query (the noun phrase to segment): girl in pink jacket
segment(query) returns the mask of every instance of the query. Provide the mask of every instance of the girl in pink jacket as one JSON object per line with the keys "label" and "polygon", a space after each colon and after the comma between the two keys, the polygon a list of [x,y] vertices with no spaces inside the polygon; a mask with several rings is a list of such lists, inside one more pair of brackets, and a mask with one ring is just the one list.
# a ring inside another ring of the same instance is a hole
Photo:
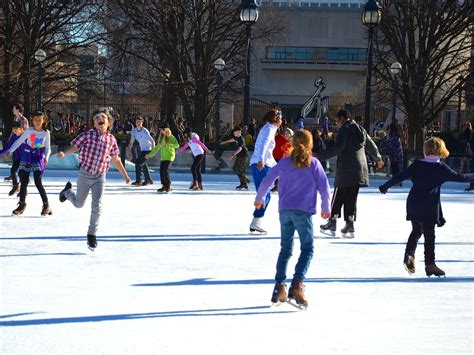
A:
{"label": "girl in pink jacket", "polygon": [[191,167],[192,177],[193,175],[193,181],[189,189],[192,190],[203,190],[201,172],[201,165],[204,158],[204,152],[208,152],[210,150],[199,139],[199,137],[196,133],[192,132],[191,128],[187,127],[184,131],[184,137],[186,142],[183,146],[178,149],[178,153],[179,153],[185,150],[189,147],[191,150],[193,157],[193,163]]}

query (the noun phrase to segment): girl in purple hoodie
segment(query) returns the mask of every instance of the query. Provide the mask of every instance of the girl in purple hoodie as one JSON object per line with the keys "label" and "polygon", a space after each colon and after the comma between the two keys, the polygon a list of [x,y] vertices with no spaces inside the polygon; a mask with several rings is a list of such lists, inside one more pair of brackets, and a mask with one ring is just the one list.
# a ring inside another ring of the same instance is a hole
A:
{"label": "girl in purple hoodie", "polygon": [[[295,301],[300,308],[307,308],[308,302],[304,293],[303,281],[313,255],[313,232],[312,215],[316,213],[317,192],[321,197],[321,216],[325,219],[330,218],[330,192],[328,180],[324,170],[319,161],[312,156],[313,142],[311,132],[302,129],[297,131],[293,137],[293,150],[290,156],[280,160],[277,165],[270,170],[260,184],[254,204],[257,209],[265,205],[265,197],[273,183],[278,177],[279,181],[279,208],[281,231],[281,247],[276,267],[275,284],[271,302],[275,304],[291,299]],[[301,250],[291,285],[287,296],[285,284],[287,264],[292,254],[295,229],[298,233],[301,245]]]}

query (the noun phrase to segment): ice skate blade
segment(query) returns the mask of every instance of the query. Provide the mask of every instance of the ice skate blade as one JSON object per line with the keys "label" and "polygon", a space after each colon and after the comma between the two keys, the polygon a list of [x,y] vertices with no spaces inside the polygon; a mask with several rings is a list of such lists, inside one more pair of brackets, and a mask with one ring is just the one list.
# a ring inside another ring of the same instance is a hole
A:
{"label": "ice skate blade", "polygon": [[299,310],[307,311],[307,306],[300,304],[298,304],[295,300],[291,299],[288,299],[288,301],[286,301],[286,303]]}
{"label": "ice skate blade", "polygon": [[439,275],[431,274],[431,275],[427,275],[430,279],[431,277],[432,276],[436,277],[441,278],[441,277],[446,278],[446,275]]}
{"label": "ice skate blade", "polygon": [[406,264],[404,264],[404,267],[406,271],[407,271],[410,276],[412,276],[415,272],[415,270],[410,270]]}
{"label": "ice skate blade", "polygon": [[250,234],[255,235],[266,235],[267,233],[267,232],[263,230],[259,230],[251,228],[250,229]]}
{"label": "ice skate blade", "polygon": [[354,237],[354,232],[350,232],[348,233],[342,233],[342,237],[348,239],[353,239]]}
{"label": "ice skate blade", "polygon": [[320,231],[322,234],[334,237],[336,236],[336,231],[328,230],[320,228]]}
{"label": "ice skate blade", "polygon": [[95,251],[96,247],[94,247],[88,246],[88,249],[93,252]]}

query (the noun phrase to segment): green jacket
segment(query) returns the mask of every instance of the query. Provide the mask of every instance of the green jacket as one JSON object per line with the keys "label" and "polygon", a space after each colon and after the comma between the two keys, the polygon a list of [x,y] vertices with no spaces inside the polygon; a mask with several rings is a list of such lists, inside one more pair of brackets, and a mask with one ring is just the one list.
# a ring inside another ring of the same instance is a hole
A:
{"label": "green jacket", "polygon": [[157,143],[155,147],[151,152],[147,154],[146,158],[150,158],[153,156],[160,150],[161,150],[161,160],[164,161],[174,161],[175,157],[175,150],[180,147],[176,139],[172,134],[170,137],[170,143],[168,144],[167,145],[165,137],[162,137],[161,141]]}

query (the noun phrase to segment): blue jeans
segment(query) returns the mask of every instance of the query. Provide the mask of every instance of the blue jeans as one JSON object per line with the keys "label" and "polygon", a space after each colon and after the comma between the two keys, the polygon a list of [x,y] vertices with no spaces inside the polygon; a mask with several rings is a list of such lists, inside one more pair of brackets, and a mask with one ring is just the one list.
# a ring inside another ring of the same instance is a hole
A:
{"label": "blue jeans", "polygon": [[283,283],[286,279],[286,272],[289,259],[292,255],[295,229],[298,232],[301,252],[297,263],[295,267],[295,272],[293,278],[303,281],[313,256],[314,251],[313,240],[313,233],[312,214],[304,211],[292,209],[280,210],[281,240],[281,248],[277,262],[275,279],[277,283]]}
{"label": "blue jeans", "polygon": [[[251,167],[252,174],[255,186],[257,191],[262,181],[269,171],[271,169],[267,166],[263,166],[265,167],[261,170],[257,169],[257,164],[252,164]],[[267,207],[269,202],[270,202],[270,192],[266,194],[265,203],[265,207],[261,207],[260,209],[255,209],[253,216],[257,218],[260,218],[264,216]]]}

